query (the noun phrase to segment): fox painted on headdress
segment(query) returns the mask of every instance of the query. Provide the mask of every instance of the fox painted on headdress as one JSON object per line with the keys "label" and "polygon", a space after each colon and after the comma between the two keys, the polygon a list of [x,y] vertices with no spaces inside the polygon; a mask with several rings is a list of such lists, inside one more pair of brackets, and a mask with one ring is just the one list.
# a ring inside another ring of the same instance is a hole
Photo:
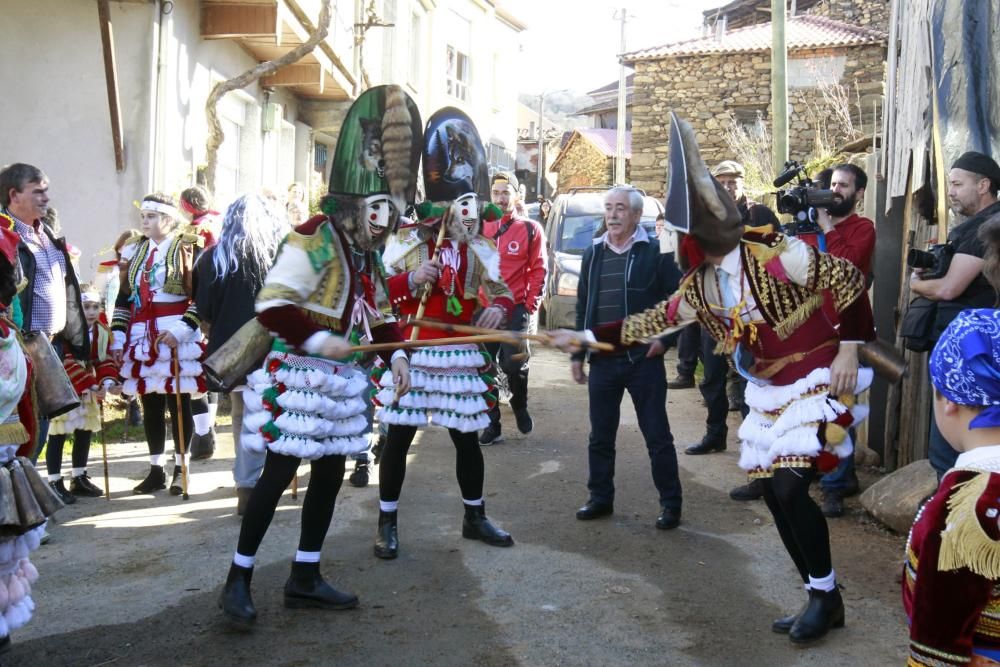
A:
{"label": "fox painted on headdress", "polygon": [[694,131],[688,122],[671,112],[672,126],[669,162],[671,169],[666,211],[667,224],[680,233],[680,256],[682,268],[687,271],[698,266],[705,260],[705,255],[724,256],[737,247],[744,232],[742,219],[733,199],[710,173],[700,154]]}
{"label": "fox painted on headdress", "polygon": [[[421,218],[442,217],[448,224],[448,237],[458,242],[468,242],[479,235],[482,218],[495,219],[500,213],[489,201],[489,182],[488,163],[482,141],[471,119],[459,109],[447,107],[435,112],[428,120],[424,135],[425,143],[423,150],[423,174],[427,201],[418,208]],[[421,229],[421,236],[433,236],[433,230]]]}
{"label": "fox painted on headdress", "polygon": [[369,89],[359,96],[346,115],[338,140],[331,171],[329,191],[321,201],[320,208],[360,249],[370,250],[380,245],[397,227],[400,215],[415,198],[417,168],[422,144],[422,126],[419,112],[414,102],[398,85],[386,85]]}

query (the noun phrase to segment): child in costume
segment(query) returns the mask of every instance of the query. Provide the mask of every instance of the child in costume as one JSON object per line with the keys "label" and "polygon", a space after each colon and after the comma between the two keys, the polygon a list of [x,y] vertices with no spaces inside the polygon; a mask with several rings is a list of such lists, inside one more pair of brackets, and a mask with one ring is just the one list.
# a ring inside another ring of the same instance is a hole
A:
{"label": "child in costume", "polygon": [[[489,199],[489,185],[485,155],[479,136],[469,117],[455,108],[445,108],[435,113],[428,122],[425,137],[423,172],[428,201],[417,208],[425,224],[402,230],[385,251],[390,301],[402,315],[413,316],[418,312],[426,284],[430,286],[424,317],[465,326],[473,322],[481,286],[489,302],[475,322],[484,328],[501,328],[514,309],[513,297],[500,275],[500,258],[492,241],[480,236],[480,202]],[[380,511],[374,551],[376,557],[390,559],[398,556],[397,507],[405,475],[407,453],[418,427],[432,423],[447,428],[456,451],[456,471],[465,510],[461,535],[505,548],[514,545],[510,534],[496,527],[485,515],[483,492],[485,471],[477,432],[489,424],[488,411],[496,401],[492,379],[484,371],[491,366],[490,356],[477,345],[432,345],[412,353],[413,391],[398,400],[389,374],[382,375],[376,401],[381,407],[378,418],[389,426],[380,468]],[[451,336],[447,329],[421,326],[417,338],[428,341]],[[486,214],[499,219],[501,210],[487,203]],[[436,246],[441,224],[447,226],[440,250]],[[407,326],[405,333],[410,338],[414,329]]]}
{"label": "child in costume", "polygon": [[934,414],[943,435],[959,454],[955,466],[944,475],[937,491],[920,510],[910,532],[905,553],[903,600],[910,626],[910,651],[907,665],[1000,665],[1000,470],[1000,311],[993,309],[972,309],[961,312],[945,331],[929,357],[930,377],[935,389]]}
{"label": "child in costume", "polygon": [[[46,459],[49,483],[55,493],[66,504],[74,504],[76,496],[100,497],[104,492],[92,483],[86,470],[93,433],[101,429],[100,404],[108,390],[120,390],[117,367],[109,354],[110,328],[100,320],[102,303],[100,294],[93,286],[85,284],[81,286],[81,298],[87,324],[90,329],[91,362],[80,362],[68,350],[64,355],[63,365],[81,401],[80,407],[50,420]],[[72,458],[72,474],[69,490],[65,487],[61,473],[63,450],[67,435],[73,435]]]}

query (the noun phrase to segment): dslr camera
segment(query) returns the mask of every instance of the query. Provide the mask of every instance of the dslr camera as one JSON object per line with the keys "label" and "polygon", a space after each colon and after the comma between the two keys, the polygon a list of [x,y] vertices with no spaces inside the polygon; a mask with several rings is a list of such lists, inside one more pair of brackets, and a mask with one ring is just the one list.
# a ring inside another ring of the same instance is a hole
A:
{"label": "dslr camera", "polygon": [[931,245],[927,250],[912,248],[908,251],[907,264],[910,268],[923,270],[919,277],[924,280],[940,279],[947,274],[954,252],[954,247],[949,243]]}
{"label": "dslr camera", "polygon": [[794,235],[806,233],[819,233],[820,229],[815,217],[817,208],[826,208],[840,200],[840,196],[831,190],[819,188],[806,174],[804,169],[797,161],[787,161],[784,166],[784,170],[773,182],[774,187],[781,188],[796,179],[796,185],[776,192],[778,213],[793,215],[794,221],[782,227],[785,234]]}

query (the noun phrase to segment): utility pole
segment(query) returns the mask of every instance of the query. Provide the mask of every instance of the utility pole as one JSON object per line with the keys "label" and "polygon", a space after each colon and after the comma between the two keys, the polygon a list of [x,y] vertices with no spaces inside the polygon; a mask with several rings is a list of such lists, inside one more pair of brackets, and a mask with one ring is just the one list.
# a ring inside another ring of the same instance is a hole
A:
{"label": "utility pole", "polygon": [[[625,66],[619,57],[620,66],[619,71],[617,118],[616,151],[614,170],[614,184],[624,184],[626,177],[625,148],[626,116],[626,81]],[[627,11],[624,6],[619,14],[615,13],[614,19],[621,21],[620,34],[620,44],[619,55],[626,52],[626,33]]]}
{"label": "utility pole", "polygon": [[788,158],[788,104],[786,71],[787,55],[785,29],[786,25],[786,0],[771,0],[772,31],[771,91],[772,109],[773,165],[775,174],[779,174]]}
{"label": "utility pole", "polygon": [[545,196],[542,190],[543,176],[545,170],[544,155],[544,145],[543,124],[544,118],[543,113],[545,93],[543,90],[539,96],[538,119],[538,134],[537,157],[537,168],[536,197],[540,195]]}

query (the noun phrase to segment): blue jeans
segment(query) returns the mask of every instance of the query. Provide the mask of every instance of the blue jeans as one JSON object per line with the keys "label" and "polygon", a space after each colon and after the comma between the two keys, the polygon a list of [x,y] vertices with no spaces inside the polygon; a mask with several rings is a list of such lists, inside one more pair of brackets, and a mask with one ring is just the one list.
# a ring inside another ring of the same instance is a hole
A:
{"label": "blue jeans", "polygon": [[850,455],[840,460],[836,469],[823,475],[820,480],[821,489],[825,491],[842,491],[847,488],[850,480],[856,481],[855,454],[856,448],[856,431],[852,426],[848,432],[851,439],[855,446]]}
{"label": "blue jeans", "polygon": [[620,420],[620,406],[626,389],[630,394],[649,455],[653,480],[659,494],[660,506],[680,510],[682,498],[675,447],[666,412],[666,377],[662,357],[643,358],[633,363],[625,355],[612,357],[593,356],[591,360],[588,386],[591,429],[588,448],[589,460],[589,476],[588,485],[591,501],[608,505],[614,501],[615,443]]}
{"label": "blue jeans", "polygon": [[242,392],[236,391],[230,393],[231,404],[232,430],[234,443],[235,459],[233,467],[233,476],[236,488],[254,488],[261,474],[266,456],[265,452],[256,452],[245,449],[241,445],[241,439],[244,411],[244,404]]}
{"label": "blue jeans", "polygon": [[958,453],[947,441],[941,433],[937,426],[933,408],[933,405],[930,416],[930,425],[928,443],[928,458],[931,465],[936,472],[939,482],[946,471],[953,467],[958,457]]}

